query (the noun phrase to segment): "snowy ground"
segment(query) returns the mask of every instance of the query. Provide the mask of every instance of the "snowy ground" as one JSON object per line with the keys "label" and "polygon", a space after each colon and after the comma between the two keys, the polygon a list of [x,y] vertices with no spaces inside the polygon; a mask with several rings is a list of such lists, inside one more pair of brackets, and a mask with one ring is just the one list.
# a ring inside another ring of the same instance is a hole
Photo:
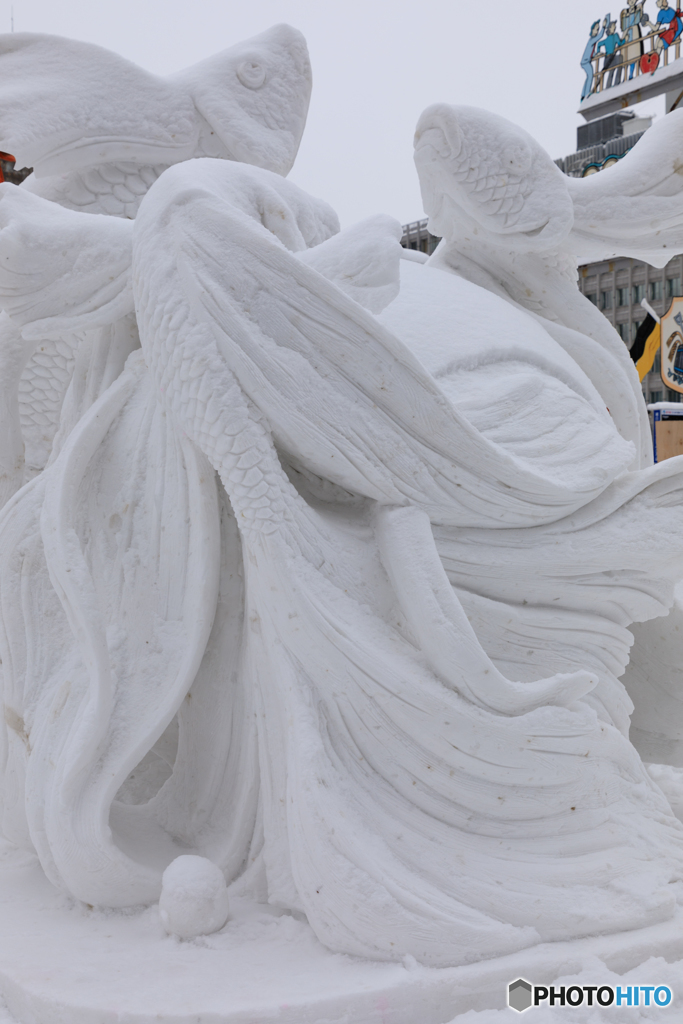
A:
{"label": "snowy ground", "polygon": [[510,1009],[474,1011],[459,1015],[450,1024],[509,1024],[516,1020],[529,1024],[635,1024],[639,1022],[661,1022],[665,1024],[683,1021],[683,961],[668,963],[662,958],[651,958],[642,965],[623,975],[612,973],[599,959],[593,959],[582,972],[557,978],[556,985],[646,985],[655,982],[670,986],[674,994],[672,1002],[667,1008],[647,1007],[577,1007],[533,1008],[521,1015]]}
{"label": "snowy ground", "polygon": [[[652,958],[639,967],[621,976],[609,971],[601,961],[594,959],[579,973],[558,978],[556,984],[572,985],[618,984],[623,985],[646,984],[653,981],[671,986],[674,993],[673,1003],[667,1008],[642,1007],[572,1008],[533,1008],[526,1014],[520,1015],[509,1009],[472,1011],[456,1016],[449,1024],[509,1024],[517,1019],[525,1024],[635,1024],[639,1022],[680,1022],[683,1018],[683,961],[669,964],[661,958]],[[0,1024],[24,1024],[9,1013],[4,1002],[0,999]],[[422,1024],[417,1019],[414,1024]]]}
{"label": "snowy ground", "polygon": [[6,1007],[4,1001],[0,1000],[0,1024],[17,1024],[16,1020],[9,1012]]}
{"label": "snowy ground", "polygon": [[[76,1023],[102,1020],[101,1012],[128,1015],[135,1007],[137,992],[144,992],[147,1015],[133,1012],[132,1021],[197,1019],[190,1011],[198,991],[209,992],[204,1009],[217,1021],[222,1020],[226,985],[232,990],[238,1020],[257,1020],[247,1008],[256,989],[284,1024],[321,1024],[303,1003],[330,1000],[323,1020],[357,1024],[445,1024],[456,1002],[461,976],[444,985],[436,979],[451,973],[422,968],[410,957],[402,964],[370,964],[330,953],[317,942],[306,923],[272,909],[236,899],[227,925],[218,933],[184,942],[165,934],[156,906],[134,914],[94,911],[55,892],[33,860],[21,859],[12,870],[13,855],[5,850],[5,871],[0,874],[0,972],[42,1000],[54,993],[62,1004],[92,1007]],[[618,1024],[683,1021],[683,914],[663,929],[644,932],[634,945],[634,932],[624,936],[544,945],[515,955],[501,972],[492,962],[454,970],[466,972],[464,988],[478,995],[474,1000],[465,993],[464,1005],[502,1004],[506,983],[521,975],[537,985],[555,974],[554,985],[669,985],[674,995],[669,1007],[538,1007],[521,1016],[509,1009],[472,1010],[453,1016],[447,1024],[503,1024],[517,1020],[530,1024]],[[669,798],[678,817],[683,812],[683,771],[662,766],[648,768]],[[28,1024],[29,1019],[53,1021],[51,1012],[12,1016],[0,994],[0,1024]],[[613,965],[624,958],[637,968],[610,970],[600,957]],[[180,1001],[170,992],[184,975],[188,980],[187,989],[179,988]],[[351,991],[373,993],[362,1003],[349,996]],[[482,989],[481,969],[487,972]]]}

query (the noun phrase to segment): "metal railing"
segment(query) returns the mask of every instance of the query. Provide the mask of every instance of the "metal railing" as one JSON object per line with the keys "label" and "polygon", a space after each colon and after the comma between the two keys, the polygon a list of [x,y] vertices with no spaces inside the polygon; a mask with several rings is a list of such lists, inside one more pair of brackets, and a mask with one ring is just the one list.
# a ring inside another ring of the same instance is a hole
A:
{"label": "metal railing", "polygon": [[401,240],[401,244],[404,248],[419,251],[431,255],[439,243],[440,239],[430,234],[427,228],[428,221],[426,218],[418,221],[403,225],[403,236]]}
{"label": "metal railing", "polygon": [[[629,79],[631,66],[635,64],[633,79],[643,74],[651,74],[663,67],[668,66],[670,52],[674,51],[673,60],[679,59],[683,34],[668,47],[657,52],[654,41],[670,30],[670,25],[665,28],[624,42],[619,48],[620,62],[611,63],[607,69],[603,66],[609,54],[601,52],[594,55],[591,59],[594,74],[591,95],[601,92],[608,88],[612,88]],[[642,56],[658,52],[658,61],[656,67],[643,70],[641,66]],[[609,86],[605,85],[605,75],[613,77]],[[628,52],[635,52],[635,57],[627,57]],[[639,53],[641,45],[643,53]],[[618,75],[619,81],[614,80]]]}

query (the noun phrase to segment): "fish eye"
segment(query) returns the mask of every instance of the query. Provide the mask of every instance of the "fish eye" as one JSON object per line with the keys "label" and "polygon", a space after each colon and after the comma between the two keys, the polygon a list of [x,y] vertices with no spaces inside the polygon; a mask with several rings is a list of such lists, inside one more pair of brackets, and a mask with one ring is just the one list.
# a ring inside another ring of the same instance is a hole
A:
{"label": "fish eye", "polygon": [[266,77],[266,71],[262,64],[257,61],[252,59],[247,59],[237,69],[237,77],[244,86],[251,89],[258,89],[263,85]]}

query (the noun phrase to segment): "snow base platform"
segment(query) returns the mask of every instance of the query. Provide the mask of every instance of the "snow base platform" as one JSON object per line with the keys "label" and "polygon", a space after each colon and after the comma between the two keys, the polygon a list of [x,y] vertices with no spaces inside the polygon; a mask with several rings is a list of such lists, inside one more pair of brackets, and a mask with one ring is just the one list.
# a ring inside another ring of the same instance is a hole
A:
{"label": "snow base platform", "polygon": [[36,862],[16,862],[0,860],[0,995],[19,1024],[315,1024],[444,1024],[469,1009],[504,1008],[508,983],[520,976],[540,985],[579,971],[587,958],[596,956],[620,974],[657,955],[672,961],[683,958],[683,910],[669,921],[643,930],[567,942],[548,943],[498,959],[449,969],[424,968],[409,957],[402,963],[373,963],[329,952],[317,940],[306,922],[266,906],[235,898],[229,923],[219,933],[183,943],[164,934],[156,906],[137,912],[101,912],[76,903],[53,889]]}

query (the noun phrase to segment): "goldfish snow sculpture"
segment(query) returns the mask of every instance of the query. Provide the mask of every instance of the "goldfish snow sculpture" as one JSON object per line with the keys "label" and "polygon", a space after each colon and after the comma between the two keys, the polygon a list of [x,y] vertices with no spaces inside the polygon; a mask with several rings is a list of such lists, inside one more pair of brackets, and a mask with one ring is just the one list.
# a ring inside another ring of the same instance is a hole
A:
{"label": "goldfish snow sculpture", "polygon": [[530,135],[499,116],[473,108],[436,104],[421,114],[415,133],[415,157],[425,206],[433,232],[444,239],[430,263],[473,282],[536,316],[547,331],[583,370],[600,393],[621,435],[636,445],[634,468],[652,463],[652,443],[639,381],[621,338],[603,315],[576,288],[577,264],[626,254],[661,267],[683,247],[683,182],[678,168],[683,137],[683,113],[677,110],[662,120],[607,174],[578,179],[565,176]]}
{"label": "goldfish snow sculpture", "polygon": [[[311,88],[310,64],[304,37],[288,25],[278,25],[170,77],[159,77],[96,45],[48,35],[21,33],[0,36],[0,136],[21,163],[35,170],[20,188],[74,211],[132,219],[151,183],[171,164],[201,156],[246,162],[286,175],[294,161],[305,123]],[[18,401],[0,420],[0,432],[15,443],[6,450],[0,489],[0,506],[21,484],[43,468],[91,402],[114,381],[130,352],[140,345],[134,316],[126,315],[80,334],[70,330],[20,339],[8,323],[1,324],[3,388],[18,391]]]}
{"label": "goldfish snow sculpture", "polygon": [[[0,650],[6,711],[2,831],[16,844],[35,849],[50,880],[87,903],[119,907],[158,900],[163,868],[179,854],[197,854],[218,864],[233,887],[305,915],[319,939],[333,950],[388,961],[409,954],[426,964],[450,965],[502,954],[547,940],[636,928],[670,917],[683,864],[683,829],[627,739],[628,707],[617,679],[628,653],[627,623],[662,613],[682,562],[683,472],[675,461],[633,472],[634,445],[621,436],[588,375],[533,315],[458,275],[400,260],[399,226],[386,217],[340,234],[331,209],[267,169],[201,158],[169,168],[148,191],[134,223],[83,216],[6,185],[0,192],[0,256],[42,235],[45,257],[30,281],[1,272],[0,297],[16,328],[29,334],[66,315],[72,329],[122,314],[118,302],[132,300],[142,343],[114,382],[79,419],[51,464],[12,498],[0,515]],[[498,398],[496,420],[486,418],[488,377]],[[76,271],[79,252],[101,274]],[[66,264],[48,257],[59,237]],[[641,550],[644,521],[652,544]]]}
{"label": "goldfish snow sculpture", "polygon": [[[35,851],[53,884],[92,906],[131,907],[159,900],[164,869],[180,855],[205,858],[220,868],[231,889],[304,915],[329,949],[368,958],[450,965],[500,955],[550,940],[639,928],[671,917],[683,866],[683,830],[628,739],[629,701],[621,682],[634,623],[666,613],[683,564],[683,472],[677,461],[649,466],[643,413],[626,354],[571,291],[569,240],[631,196],[626,187],[589,209],[528,135],[480,111],[428,110],[418,129],[418,164],[428,212],[446,240],[426,266],[401,258],[400,225],[384,216],[340,233],[335,212],[283,178],[300,137],[309,86],[301,42],[286,35],[301,58],[289,79],[301,103],[287,151],[229,139],[199,71],[148,88],[137,135],[125,105],[115,105],[104,137],[95,89],[81,113],[76,85],[63,116],[55,98],[53,137],[0,135],[47,171],[24,189],[0,185],[0,292],[7,367],[0,395],[6,472],[16,471],[19,355],[42,339],[91,338],[126,321],[135,344],[94,343],[43,469],[16,491],[0,513],[0,647],[4,724],[0,729],[2,834],[16,846]],[[134,161],[150,161],[150,146],[168,164],[133,202],[114,182],[98,208],[76,202],[92,158],[108,182],[124,138]],[[241,49],[238,67],[256,96],[268,78]],[[256,104],[252,114],[266,131],[281,123]],[[35,86],[52,97],[48,60]],[[676,217],[674,179],[660,187]],[[664,199],[655,193],[643,222],[651,220]],[[171,141],[183,110],[188,130]]]}
{"label": "goldfish snow sculpture", "polygon": [[[586,374],[600,394],[620,435],[636,445],[632,469],[652,463],[650,432],[638,377],[624,344],[604,316],[576,289],[576,264],[626,255],[662,268],[683,246],[683,180],[680,173],[680,154],[683,143],[683,112],[674,111],[656,124],[608,174],[579,179],[565,177],[530,135],[499,117],[477,109],[437,104],[425,110],[418,123],[415,139],[415,159],[432,231],[444,238],[428,265],[455,276],[462,290],[469,281],[529,313]],[[525,597],[526,577],[552,576],[552,557],[542,565],[532,557],[519,566],[519,586],[514,627],[509,631],[507,601],[475,610],[467,576],[453,570],[451,582],[462,581],[464,601],[483,645],[524,678],[570,663],[592,664],[602,679],[590,699],[612,692],[610,718],[625,730],[633,711],[631,737],[645,760],[683,766],[683,591],[675,576],[676,596],[668,585],[645,583],[650,570],[667,549],[668,542],[652,536],[645,521],[641,539],[624,548],[621,574],[630,560],[633,584],[660,587],[664,606],[657,616],[643,622],[624,605],[593,617],[583,638],[570,609],[593,607],[570,597],[576,572],[564,564],[556,571],[564,583],[562,596],[549,595],[535,608]],[[446,365],[453,343],[440,361],[433,345],[429,366],[444,384],[471,404],[474,399],[473,374],[459,376]],[[410,344],[416,332],[401,326],[402,306],[410,303],[410,290],[425,285],[417,267],[405,265],[400,299],[390,308],[391,325]],[[499,410],[514,380],[510,361],[478,374],[486,377],[486,400]],[[502,573],[489,568],[488,596],[496,601],[512,592]],[[555,639],[540,652],[537,640],[547,613],[548,601],[552,601]],[[520,388],[516,415],[522,421],[536,397]],[[439,327],[426,320],[422,328],[426,337]],[[559,468],[565,456],[558,449],[554,457]],[[567,439],[567,451],[577,452],[575,441]],[[533,547],[538,541],[530,532],[527,543]],[[478,415],[487,416],[484,400]],[[551,354],[546,340],[543,359]],[[434,293],[431,309],[439,307]]]}

